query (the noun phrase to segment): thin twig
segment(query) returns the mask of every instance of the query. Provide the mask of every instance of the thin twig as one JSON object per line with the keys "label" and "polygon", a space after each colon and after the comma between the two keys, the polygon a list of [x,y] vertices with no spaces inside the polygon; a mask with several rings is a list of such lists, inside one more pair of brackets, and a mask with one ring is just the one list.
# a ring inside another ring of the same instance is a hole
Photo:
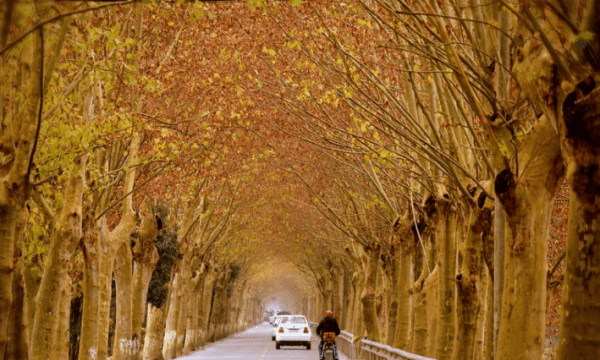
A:
{"label": "thin twig", "polygon": [[38,112],[38,120],[35,137],[33,141],[33,147],[30,156],[27,173],[24,179],[29,179],[30,174],[33,167],[33,162],[37,146],[41,128],[44,97],[44,46],[43,27],[40,31],[40,45],[41,49],[40,58],[40,71],[39,78],[40,94]]}

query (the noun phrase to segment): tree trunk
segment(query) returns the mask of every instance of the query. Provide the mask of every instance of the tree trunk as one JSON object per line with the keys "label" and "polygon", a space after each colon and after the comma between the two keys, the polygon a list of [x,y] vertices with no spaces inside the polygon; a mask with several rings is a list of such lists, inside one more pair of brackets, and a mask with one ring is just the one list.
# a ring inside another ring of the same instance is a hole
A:
{"label": "tree trunk", "polygon": [[209,329],[209,341],[215,341],[220,339],[223,337],[227,316],[226,312],[227,312],[228,299],[227,294],[227,281],[229,277],[225,269],[222,274],[218,278],[215,283],[215,294],[213,307],[210,318]]}
{"label": "tree trunk", "polygon": [[[188,310],[187,306],[191,295],[187,289],[189,285],[190,277],[182,276],[182,281],[179,287],[179,304],[180,308],[177,314],[178,318],[176,328],[176,334],[175,357],[180,357],[182,354],[182,350],[184,346],[184,342],[186,327],[186,322]],[[189,272],[189,268],[185,270]]]}
{"label": "tree trunk", "polygon": [[79,360],[94,360],[98,359],[99,319],[100,289],[100,242],[93,218],[93,212],[89,209],[88,214],[84,221],[84,236],[82,248],[84,263],[83,295],[84,297],[83,302],[81,332],[79,351]]}
{"label": "tree trunk", "polygon": [[199,273],[192,279],[189,288],[190,294],[187,307],[188,309],[185,321],[185,343],[182,351],[184,355],[195,350],[196,348],[198,332],[198,324],[199,308],[200,286],[204,283],[200,280],[205,276]]}
{"label": "tree trunk", "polygon": [[[495,191],[505,210],[507,226],[505,260],[505,277],[503,295],[503,300],[497,351],[497,360],[542,359],[544,345],[546,312],[547,242],[548,226],[555,193],[563,178],[564,170],[557,141],[551,141],[557,134],[543,115],[529,134],[520,153],[523,157],[519,159],[519,163],[527,165],[517,177],[508,169],[501,171],[495,179]],[[543,151],[539,150],[540,144],[544,144]]]}
{"label": "tree trunk", "polygon": [[9,323],[7,334],[8,341],[6,349],[6,360],[19,360],[28,358],[28,342],[29,336],[27,328],[27,320],[25,314],[25,293],[24,278],[23,274],[24,270],[24,266],[20,260],[15,260],[15,271],[13,279],[13,297],[12,310],[10,314]]}
{"label": "tree trunk", "polygon": [[[398,295],[399,283],[398,275],[400,263],[395,257],[399,250],[396,245],[391,247],[391,252],[386,260],[387,264],[384,273],[388,286],[385,292],[386,294],[386,300],[388,309],[387,314],[385,334],[385,344],[392,346],[394,341],[397,325],[399,308],[398,307]],[[403,312],[406,309],[402,309]]]}
{"label": "tree trunk", "polygon": [[52,347],[52,352],[51,359],[69,359],[70,337],[70,315],[72,295],[71,282],[69,281],[63,283],[59,302],[59,311],[57,329],[54,343]]}
{"label": "tree trunk", "polygon": [[171,285],[170,298],[165,330],[163,348],[163,357],[167,360],[174,358],[176,349],[177,339],[177,320],[179,319],[180,301],[180,289],[181,275],[178,271],[175,275]]}
{"label": "tree trunk", "polygon": [[212,304],[212,294],[215,280],[216,280],[215,276],[214,271],[208,271],[204,282],[203,298],[199,301],[202,301],[202,305],[199,318],[199,328],[201,331],[201,338],[199,339],[200,343],[199,346],[204,345],[208,340],[208,333],[210,317],[211,310]]}
{"label": "tree trunk", "polygon": [[33,326],[30,348],[30,360],[47,359],[48,355],[52,353],[52,348],[57,340],[56,334],[60,317],[61,292],[65,286],[70,286],[67,270],[72,255],[79,243],[82,236],[82,201],[85,164],[85,159],[77,158],[73,165],[65,192],[64,204],[58,221],[60,226],[56,226],[51,236],[51,242],[42,281],[36,297],[36,313]]}
{"label": "tree trunk", "polygon": [[488,270],[488,274],[487,279],[488,279],[487,288],[487,308],[485,314],[485,329],[484,338],[483,359],[487,359],[494,360],[494,304],[494,288],[495,290],[494,280]]}
{"label": "tree trunk", "polygon": [[[580,360],[594,359],[598,357],[600,325],[600,262],[600,143],[597,138],[600,133],[600,90],[596,87],[589,93],[580,94],[578,91],[568,95],[563,106],[564,124],[560,124],[562,150],[567,162],[567,178],[571,189],[570,198],[569,221],[567,237],[567,259],[559,341],[557,353],[557,360],[573,359]],[[582,99],[576,98],[583,95]]]}
{"label": "tree trunk", "polygon": [[26,288],[25,267],[21,258],[23,233],[27,219],[24,212],[18,219],[15,228],[15,250],[14,257],[15,271],[13,279],[13,300],[11,314],[10,312],[9,326],[7,334],[8,341],[6,349],[6,359],[11,360],[28,359],[28,347],[29,341],[28,320],[26,314]]}
{"label": "tree trunk", "polygon": [[472,220],[469,225],[460,274],[456,275],[457,287],[457,323],[456,334],[452,356],[453,360],[473,359],[475,349],[478,326],[478,317],[481,307],[481,297],[482,295],[480,290],[482,282],[480,277],[482,261],[482,244],[481,235],[483,231],[491,227],[491,210],[486,208],[482,209],[476,208],[471,211]]}
{"label": "tree trunk", "polygon": [[425,284],[425,280],[429,273],[426,264],[424,264],[420,275],[413,286],[413,310],[412,315],[413,319],[412,324],[412,341],[411,352],[416,354],[425,356],[427,352],[428,336],[429,332],[427,310],[427,296]]}
{"label": "tree trunk", "polygon": [[502,303],[505,273],[504,260],[506,250],[505,247],[505,233],[506,225],[505,214],[500,201],[497,196],[494,201],[494,211],[493,258],[493,272],[493,301],[492,316],[493,320],[492,347],[492,355],[496,354],[502,309]]}
{"label": "tree trunk", "polygon": [[356,284],[354,298],[355,310],[353,323],[354,323],[353,333],[360,338],[366,335],[365,332],[365,326],[363,320],[363,305],[361,299],[362,292],[365,286],[366,275],[363,269],[359,268],[356,273]]}
{"label": "tree trunk", "polygon": [[477,286],[484,291],[481,296],[482,301],[477,315],[476,332],[474,342],[474,352],[473,359],[485,359],[484,354],[485,343],[487,332],[487,319],[488,289],[489,280],[487,274],[487,269],[484,264],[481,258],[480,273],[481,282]]}
{"label": "tree trunk", "polygon": [[426,279],[424,284],[425,302],[425,312],[427,320],[427,329],[425,345],[425,355],[433,358],[435,354],[439,317],[439,301],[440,293],[439,288],[440,268],[437,264]]}
{"label": "tree trunk", "polygon": [[322,275],[321,278],[323,286],[322,299],[322,304],[323,311],[327,310],[327,309],[331,310],[332,308],[332,287],[331,280],[328,273]]}
{"label": "tree trunk", "polygon": [[[393,346],[407,351],[410,350],[411,326],[411,320],[413,313],[413,308],[411,298],[411,292],[413,281],[413,271],[412,250],[409,244],[403,244],[399,256],[399,269],[397,279],[397,296],[398,308],[396,322],[396,327]],[[411,235],[409,240],[411,243],[414,241]]]}
{"label": "tree trunk", "polygon": [[100,244],[101,252],[99,258],[99,278],[100,288],[98,308],[98,359],[106,359],[108,356],[109,327],[110,323],[110,308],[112,292],[112,279],[114,264],[113,258],[111,253],[108,239],[109,235],[107,230],[101,228],[99,237],[101,245]]}
{"label": "tree trunk", "polygon": [[332,295],[332,310],[334,314],[338,321],[340,321],[343,312],[342,307],[342,300],[340,290],[340,271],[334,268],[329,271],[331,275]]}
{"label": "tree trunk", "polygon": [[[246,304],[247,293],[246,290],[248,289],[246,279],[240,283],[238,292],[237,309],[237,315],[232,319],[236,324],[235,331],[236,333],[244,330],[247,325],[245,320]],[[304,310],[300,308],[296,311],[302,314],[306,314],[307,313],[301,310]]]}
{"label": "tree trunk", "polygon": [[35,298],[37,294],[41,281],[41,277],[37,270],[33,264],[30,266],[26,266],[24,271],[24,275],[26,295],[25,299],[26,303],[26,313],[25,313],[27,325],[27,343],[26,345],[28,349],[30,341],[32,330],[32,325],[34,321],[35,313]]}
{"label": "tree trunk", "polygon": [[148,302],[148,310],[146,330],[146,335],[144,341],[143,360],[163,360],[164,358],[162,354],[163,344],[165,332],[165,325],[167,317],[167,312],[169,308],[170,296],[167,301],[164,303],[162,308],[158,308]]}
{"label": "tree trunk", "polygon": [[39,98],[41,91],[40,81],[41,71],[41,56],[37,55],[42,53],[39,31],[24,40],[22,56],[23,62],[23,75],[29,82],[24,94],[25,103],[22,108],[22,117],[15,120],[14,126],[18,129],[19,138],[0,138],[2,141],[7,140],[9,144],[0,144],[5,149],[13,148],[17,144],[14,150],[12,163],[8,171],[0,167],[0,360],[4,359],[7,336],[8,322],[13,300],[13,288],[14,256],[17,222],[25,208],[25,202],[29,196],[29,174],[38,126]]}
{"label": "tree trunk", "polygon": [[435,286],[437,275],[435,256],[437,253],[432,239],[431,230],[427,230],[426,232],[422,233],[414,253],[413,272],[421,274],[412,286],[413,309],[411,319],[411,352],[425,356],[432,347],[429,345],[430,339],[435,339],[435,323],[432,319],[436,318],[430,315],[434,312],[436,305],[436,291]]}
{"label": "tree trunk", "polygon": [[341,322],[340,326],[344,329],[351,329],[351,312],[350,308],[352,291],[351,290],[351,280],[350,272],[344,269],[343,276],[343,280],[342,287],[343,285],[342,296],[342,307]]}
{"label": "tree trunk", "polygon": [[206,286],[209,273],[205,272],[201,277],[197,296],[196,300],[197,302],[196,309],[197,313],[196,320],[196,331],[195,336],[194,349],[197,349],[204,345],[204,341],[206,334],[206,329],[204,321],[206,317],[205,313],[207,308],[205,299],[206,295]]}
{"label": "tree trunk", "polygon": [[132,326],[133,314],[132,287],[133,283],[132,274],[132,256],[130,243],[128,242],[122,242],[117,254],[115,265],[114,274],[116,290],[116,321],[115,334],[113,344],[113,360],[131,360],[136,349],[134,349]]}
{"label": "tree trunk", "polygon": [[143,217],[140,228],[139,235],[133,250],[134,254],[133,287],[133,304],[132,337],[135,350],[133,354],[135,359],[140,358],[143,347],[144,335],[142,330],[143,324],[146,317],[148,288],[153,271],[158,260],[158,253],[155,246],[155,242],[158,232],[157,224],[153,210],[149,200],[144,205]]}
{"label": "tree trunk", "polygon": [[381,332],[376,310],[375,297],[375,289],[377,285],[377,278],[379,270],[379,263],[380,249],[379,245],[374,245],[373,247],[367,250],[367,257],[366,276],[361,299],[363,317],[363,321],[368,339],[375,341],[381,341]]}
{"label": "tree trunk", "polygon": [[600,208],[597,204],[595,211],[590,209],[590,203],[583,205],[579,199],[582,194],[576,194],[571,189],[569,216],[569,223],[567,237],[567,264],[565,280],[565,286],[559,340],[557,352],[557,359],[561,360],[568,359],[585,360],[597,358],[600,347],[600,340],[598,336],[600,332],[600,305],[598,301],[600,297],[600,275],[597,270],[600,266]]}
{"label": "tree trunk", "polygon": [[441,225],[436,230],[436,239],[439,243],[439,252],[438,260],[439,264],[438,299],[438,319],[437,324],[434,357],[439,360],[445,360],[450,358],[452,353],[454,340],[455,313],[456,295],[454,278],[456,271],[456,264],[455,260],[456,254],[457,212],[456,208],[453,204],[443,201],[436,205],[437,214],[434,216],[440,216],[439,221],[435,220],[436,226]]}
{"label": "tree trunk", "polygon": [[350,304],[348,310],[348,320],[345,329],[355,335],[360,335],[355,332],[355,321],[356,315],[355,317],[357,305],[356,300],[356,294],[357,290],[356,289],[358,280],[358,276],[356,272],[353,272],[352,277],[350,280]]}
{"label": "tree trunk", "polygon": [[177,238],[175,232],[164,225],[158,235],[155,242],[159,255],[159,259],[154,268],[149,285],[147,298],[148,306],[146,329],[146,333],[143,344],[144,348],[143,353],[143,360],[163,360],[163,344],[165,336],[165,326],[172,296],[172,288],[175,277],[175,272],[173,268],[176,262],[178,252],[177,247]]}

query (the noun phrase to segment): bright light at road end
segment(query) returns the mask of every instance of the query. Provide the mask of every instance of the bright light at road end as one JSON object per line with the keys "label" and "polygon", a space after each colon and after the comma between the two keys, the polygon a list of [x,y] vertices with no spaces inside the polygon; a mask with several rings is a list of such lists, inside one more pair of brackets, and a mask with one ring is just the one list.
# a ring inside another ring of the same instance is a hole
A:
{"label": "bright light at road end", "polygon": [[294,314],[300,314],[305,315],[309,310],[307,306],[309,298],[319,292],[314,283],[314,279],[298,269],[297,265],[291,262],[287,258],[280,256],[281,250],[280,251],[265,257],[259,262],[253,264],[257,270],[250,279],[249,286],[252,292],[252,296],[259,301],[264,312],[265,318],[267,314],[271,316],[279,311],[288,311]]}
{"label": "bright light at road end", "polygon": [[276,312],[286,310],[284,311],[299,312],[298,306],[300,299],[297,298],[297,294],[294,294],[287,291],[282,291],[273,293],[265,303],[265,310],[272,309]]}

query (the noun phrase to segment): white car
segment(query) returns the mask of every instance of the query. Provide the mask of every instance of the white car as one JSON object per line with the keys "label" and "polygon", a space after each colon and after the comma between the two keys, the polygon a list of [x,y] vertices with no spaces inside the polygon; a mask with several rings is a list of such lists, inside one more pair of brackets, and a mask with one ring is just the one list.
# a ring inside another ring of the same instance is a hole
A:
{"label": "white car", "polygon": [[277,331],[275,337],[276,345],[276,349],[280,349],[280,346],[294,345],[297,346],[306,346],[307,351],[311,349],[311,339],[312,335],[309,324],[304,316],[300,315],[293,315],[281,319],[277,326]]}
{"label": "white car", "polygon": [[276,315],[273,321],[272,327],[273,325],[272,334],[272,340],[275,341],[277,329],[279,324],[283,317],[284,318],[290,317],[290,315]]}

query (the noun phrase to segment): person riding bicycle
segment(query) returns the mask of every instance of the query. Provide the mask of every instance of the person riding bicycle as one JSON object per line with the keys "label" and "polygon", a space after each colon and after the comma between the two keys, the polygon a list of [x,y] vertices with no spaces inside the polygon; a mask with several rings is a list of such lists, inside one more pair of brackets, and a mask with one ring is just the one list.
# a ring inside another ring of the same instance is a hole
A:
{"label": "person riding bicycle", "polygon": [[[334,332],[336,336],[340,334],[340,329],[337,320],[333,317],[333,313],[330,309],[325,312],[325,316],[320,322],[316,329],[316,333],[321,337],[321,341],[318,346],[319,356],[322,360],[324,356],[323,343],[323,333],[328,332]],[[337,343],[334,342],[333,345],[334,358],[337,360],[338,359],[338,350]]]}

